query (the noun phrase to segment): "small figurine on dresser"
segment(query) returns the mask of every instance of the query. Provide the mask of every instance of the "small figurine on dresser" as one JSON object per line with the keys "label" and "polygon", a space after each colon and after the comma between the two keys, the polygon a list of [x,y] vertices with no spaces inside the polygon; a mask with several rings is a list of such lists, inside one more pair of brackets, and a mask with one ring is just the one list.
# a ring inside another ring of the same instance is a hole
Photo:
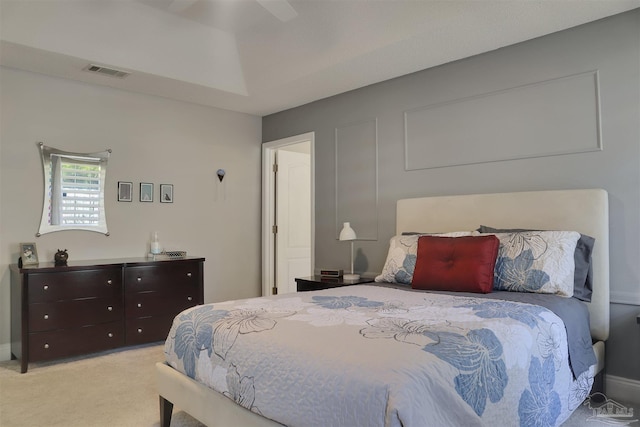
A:
{"label": "small figurine on dresser", "polygon": [[61,250],[59,248],[54,257],[54,260],[55,266],[66,266],[67,264],[68,256],[67,249]]}

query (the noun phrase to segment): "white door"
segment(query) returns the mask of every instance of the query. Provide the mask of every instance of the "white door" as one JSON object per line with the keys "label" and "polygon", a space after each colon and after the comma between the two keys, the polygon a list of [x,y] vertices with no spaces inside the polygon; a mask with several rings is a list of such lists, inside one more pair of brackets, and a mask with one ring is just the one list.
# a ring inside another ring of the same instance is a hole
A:
{"label": "white door", "polygon": [[296,292],[295,277],[305,277],[311,275],[311,178],[310,153],[290,151],[294,146],[277,150],[276,209],[276,222],[277,226],[276,243],[276,265],[278,294]]}
{"label": "white door", "polygon": [[[296,291],[295,277],[309,277],[314,271],[315,214],[314,201],[314,148],[315,134],[310,132],[303,134],[263,143],[262,148],[263,167],[262,180],[263,189],[262,196],[262,296]],[[274,166],[279,160],[278,171],[274,172]]]}

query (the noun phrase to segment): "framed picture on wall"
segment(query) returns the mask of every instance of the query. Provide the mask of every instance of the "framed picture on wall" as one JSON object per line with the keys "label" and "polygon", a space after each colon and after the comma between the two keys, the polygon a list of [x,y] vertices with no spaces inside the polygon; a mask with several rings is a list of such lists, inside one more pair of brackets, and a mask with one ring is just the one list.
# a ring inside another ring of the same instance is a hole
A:
{"label": "framed picture on wall", "polygon": [[20,256],[22,261],[22,265],[33,265],[39,263],[37,251],[35,243],[31,242],[29,243],[20,243]]}
{"label": "framed picture on wall", "polygon": [[131,202],[132,200],[132,182],[123,182],[119,181],[118,184],[118,201],[123,202]]}
{"label": "framed picture on wall", "polygon": [[171,184],[160,184],[160,202],[165,203],[173,203],[173,185]]}
{"label": "framed picture on wall", "polygon": [[145,183],[141,182],[140,185],[140,202],[153,202],[154,187],[154,183]]}

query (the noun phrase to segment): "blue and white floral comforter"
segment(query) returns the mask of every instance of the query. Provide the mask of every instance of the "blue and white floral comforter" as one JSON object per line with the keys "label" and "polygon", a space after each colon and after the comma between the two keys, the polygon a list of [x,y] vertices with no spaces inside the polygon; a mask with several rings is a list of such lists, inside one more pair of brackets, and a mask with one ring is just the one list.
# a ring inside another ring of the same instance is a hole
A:
{"label": "blue and white floral comforter", "polygon": [[518,302],[407,291],[377,286],[359,285],[325,290],[203,305],[188,309],[176,317],[165,345],[166,361],[176,369],[219,392],[252,411],[289,426],[417,426],[553,426],[561,424],[588,394],[593,381],[588,370],[575,379],[569,366],[566,333],[562,320],[547,308]]}

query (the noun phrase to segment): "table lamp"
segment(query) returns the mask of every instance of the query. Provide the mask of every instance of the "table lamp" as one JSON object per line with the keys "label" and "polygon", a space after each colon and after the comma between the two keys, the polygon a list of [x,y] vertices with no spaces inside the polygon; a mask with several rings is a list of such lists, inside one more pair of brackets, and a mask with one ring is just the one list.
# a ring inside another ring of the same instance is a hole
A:
{"label": "table lamp", "polygon": [[351,241],[351,274],[344,274],[343,279],[347,281],[352,280],[357,280],[361,277],[357,274],[354,274],[354,270],[353,243],[356,238],[356,233],[351,227],[349,222],[345,222],[339,236],[340,241]]}

